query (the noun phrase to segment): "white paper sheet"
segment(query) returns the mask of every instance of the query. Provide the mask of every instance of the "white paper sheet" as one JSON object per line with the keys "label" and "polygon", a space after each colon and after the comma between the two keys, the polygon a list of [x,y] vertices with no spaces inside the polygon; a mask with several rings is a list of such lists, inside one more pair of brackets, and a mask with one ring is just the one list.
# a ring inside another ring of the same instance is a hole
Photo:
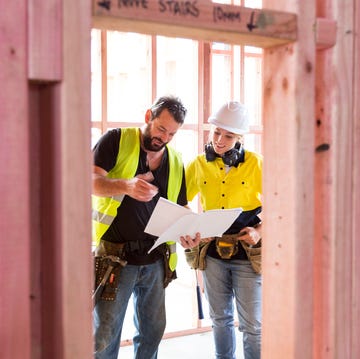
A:
{"label": "white paper sheet", "polygon": [[173,241],[180,242],[180,236],[190,235],[193,238],[198,231],[202,238],[217,236],[221,236],[231,225],[243,210],[241,208],[231,209],[211,210],[197,214],[188,209],[161,197],[158,202],[146,227],[145,232],[159,237],[149,252],[161,244],[168,241]]}

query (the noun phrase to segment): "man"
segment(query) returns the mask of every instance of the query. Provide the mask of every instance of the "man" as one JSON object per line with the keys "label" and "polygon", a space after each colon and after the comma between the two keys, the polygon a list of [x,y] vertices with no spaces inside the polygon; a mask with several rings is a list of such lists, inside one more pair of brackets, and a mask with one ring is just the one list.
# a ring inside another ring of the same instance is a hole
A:
{"label": "man", "polygon": [[243,334],[244,359],[260,359],[261,327],[261,269],[259,263],[261,247],[261,219],[257,216],[261,213],[262,173],[262,155],[243,149],[243,135],[249,131],[249,118],[246,106],[236,101],[229,101],[220,107],[216,113],[209,118],[211,125],[209,140],[205,147],[205,151],[190,162],[186,169],[186,177],[188,200],[191,201],[198,193],[203,210],[227,209],[240,207],[244,210],[222,236],[205,239],[198,249],[186,252],[198,253],[201,259],[196,267],[203,271],[205,294],[208,300],[210,316],[212,320],[215,345],[215,358],[235,359],[236,341],[234,326],[234,298],[239,324],[239,329]]}
{"label": "man", "polygon": [[[133,339],[134,347],[134,359],[150,359],[157,358],[158,346],[164,332],[166,323],[165,306],[165,287],[175,276],[176,255],[174,251],[174,242],[164,244],[148,253],[157,238],[144,232],[145,227],[160,196],[184,206],[187,204],[183,164],[178,153],[167,145],[184,122],[187,111],[179,99],[171,96],[159,98],[145,114],[145,125],[141,128],[125,128],[112,130],[103,135],[94,149],[93,192],[93,236],[97,246],[95,252],[96,285],[101,291],[101,297],[97,292],[94,311],[95,355],[97,359],[117,359],[124,318],[129,299],[132,294],[134,299],[134,321],[136,332]],[[187,236],[183,238],[184,246],[189,248],[201,242],[198,234],[194,239]],[[104,289],[101,280],[106,277],[106,284]]]}

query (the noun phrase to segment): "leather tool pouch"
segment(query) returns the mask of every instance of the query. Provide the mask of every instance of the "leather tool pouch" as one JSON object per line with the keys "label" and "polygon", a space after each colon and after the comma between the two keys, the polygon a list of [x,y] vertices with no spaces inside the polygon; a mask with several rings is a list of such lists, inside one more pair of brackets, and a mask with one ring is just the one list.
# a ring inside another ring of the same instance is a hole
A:
{"label": "leather tool pouch", "polygon": [[170,254],[168,246],[165,244],[163,244],[157,248],[162,253],[163,257],[164,267],[164,288],[166,288],[172,280],[176,280],[177,276],[176,270],[172,271],[169,266],[169,258]]}
{"label": "leather tool pouch", "polygon": [[115,298],[118,290],[119,278],[122,267],[126,265],[126,262],[124,258],[124,243],[113,243],[105,241],[101,241],[99,245],[96,248],[94,254],[94,267],[95,273],[94,277],[95,281],[95,286],[94,290],[96,290],[104,277],[110,265],[113,267],[107,279],[104,287],[101,294],[100,299],[109,301],[113,301]]}
{"label": "leather tool pouch", "polygon": [[[236,234],[234,235],[224,235],[217,239],[217,244],[216,249],[221,258],[226,259],[230,258],[233,255],[237,253],[239,243],[241,244],[245,251],[248,259],[250,262],[253,269],[257,274],[261,274],[261,252],[262,244],[261,240],[254,246],[250,245],[245,242],[241,240],[237,240],[238,235]],[[235,245],[230,245],[232,241]]]}
{"label": "leather tool pouch", "polygon": [[[257,274],[261,274],[261,249],[262,245],[261,240],[254,246],[250,246],[250,245],[243,241],[239,241],[234,237],[238,237],[238,234],[234,235],[224,235],[216,239],[216,246],[217,252],[222,258],[226,259],[237,253],[238,249],[239,242],[244,249],[253,269]],[[204,270],[206,267],[206,253],[209,246],[211,242],[201,244],[199,246],[189,249],[185,249],[185,257],[188,264],[192,269],[197,269]]]}
{"label": "leather tool pouch", "polygon": [[261,239],[260,240],[255,246],[251,246],[245,242],[243,241],[239,241],[243,247],[251,264],[253,268],[256,273],[261,274],[262,269],[261,264],[261,250],[262,246]]}
{"label": "leather tool pouch", "polygon": [[184,251],[187,264],[189,265],[191,269],[198,269],[199,265],[199,257],[200,247],[198,246],[191,248],[184,249],[186,250]]}
{"label": "leather tool pouch", "polygon": [[219,255],[222,259],[229,259],[238,252],[238,240],[232,236],[223,235],[223,236],[216,239],[216,250]]}
{"label": "leather tool pouch", "polygon": [[190,249],[185,249],[185,257],[188,264],[192,269],[197,269],[204,270],[206,266],[206,262],[205,258],[206,256],[207,250],[211,242],[205,242],[200,244],[200,245]]}

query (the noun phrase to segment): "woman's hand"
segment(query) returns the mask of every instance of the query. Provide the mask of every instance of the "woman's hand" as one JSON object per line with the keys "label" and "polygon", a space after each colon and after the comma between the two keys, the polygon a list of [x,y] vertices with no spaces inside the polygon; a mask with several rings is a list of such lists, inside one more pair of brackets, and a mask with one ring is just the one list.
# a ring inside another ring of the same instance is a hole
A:
{"label": "woman's hand", "polygon": [[260,241],[261,237],[261,232],[259,227],[253,228],[255,227],[244,227],[240,232],[238,237],[237,238],[238,240],[242,240],[250,245],[254,246],[255,245]]}

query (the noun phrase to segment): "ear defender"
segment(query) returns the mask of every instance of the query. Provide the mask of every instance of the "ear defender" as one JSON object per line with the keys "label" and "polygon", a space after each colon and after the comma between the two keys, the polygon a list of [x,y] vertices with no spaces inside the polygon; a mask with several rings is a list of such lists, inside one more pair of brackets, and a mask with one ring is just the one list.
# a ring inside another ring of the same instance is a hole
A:
{"label": "ear defender", "polygon": [[221,156],[217,155],[212,145],[212,143],[209,143],[205,145],[205,152],[206,160],[209,162],[214,161],[216,157],[221,157],[225,165],[230,166],[238,167],[239,163],[240,163],[244,162],[245,152],[242,145],[238,142],[237,142],[234,148],[233,148],[226,152]]}
{"label": "ear defender", "polygon": [[219,157],[216,153],[211,142],[205,145],[205,154],[207,162],[211,162],[215,160],[216,157]]}

